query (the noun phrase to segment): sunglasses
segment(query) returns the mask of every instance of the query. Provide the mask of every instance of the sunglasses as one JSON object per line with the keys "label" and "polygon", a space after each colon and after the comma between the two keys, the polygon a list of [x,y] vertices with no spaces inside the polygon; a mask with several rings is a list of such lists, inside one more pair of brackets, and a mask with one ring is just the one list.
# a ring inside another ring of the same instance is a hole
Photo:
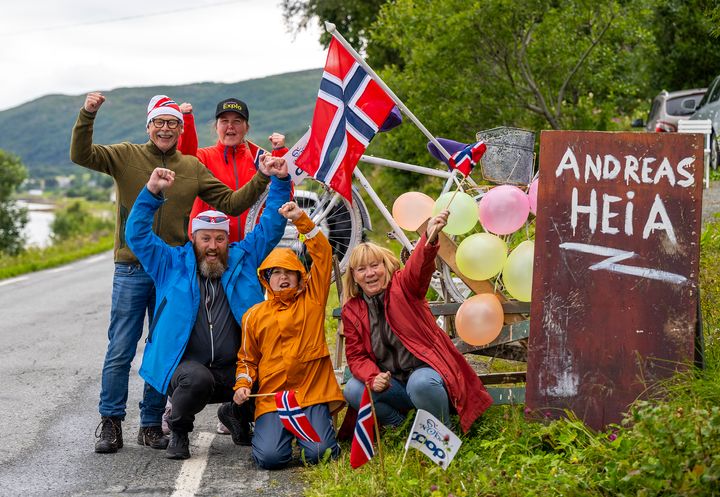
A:
{"label": "sunglasses", "polygon": [[223,223],[227,221],[228,221],[228,217],[224,215],[216,216],[199,215],[195,218],[201,221],[215,224],[219,223]]}

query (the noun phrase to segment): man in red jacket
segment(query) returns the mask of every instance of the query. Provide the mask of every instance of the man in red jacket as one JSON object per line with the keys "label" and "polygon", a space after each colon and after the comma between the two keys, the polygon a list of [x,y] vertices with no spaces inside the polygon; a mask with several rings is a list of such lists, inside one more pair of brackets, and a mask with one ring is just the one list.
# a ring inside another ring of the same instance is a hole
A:
{"label": "man in red jacket", "polygon": [[[198,141],[191,104],[185,103],[180,105],[184,120],[184,131],[178,142],[178,150],[183,154],[196,156],[218,179],[230,187],[236,189],[241,187],[251,179],[257,170],[260,155],[267,152],[245,138],[250,128],[248,107],[242,100],[229,98],[217,103],[214,126],[219,141],[212,147],[198,148]],[[230,217],[230,229],[229,238],[230,242],[236,242],[243,238],[247,211],[241,215]],[[287,151],[284,145],[284,136],[274,132],[269,138],[272,146],[272,156],[282,157]],[[191,221],[199,212],[216,208],[197,198],[190,215]]]}

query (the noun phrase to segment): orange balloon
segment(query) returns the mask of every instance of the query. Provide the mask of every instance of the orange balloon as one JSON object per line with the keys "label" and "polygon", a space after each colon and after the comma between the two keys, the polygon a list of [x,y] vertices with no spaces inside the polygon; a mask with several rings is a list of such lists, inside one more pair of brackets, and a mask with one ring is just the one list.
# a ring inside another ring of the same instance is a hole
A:
{"label": "orange balloon", "polygon": [[392,216],[401,228],[410,231],[415,231],[428,219],[432,216],[432,211],[435,203],[432,198],[420,192],[406,192],[396,198],[392,208]]}
{"label": "orange balloon", "polygon": [[493,294],[487,293],[472,296],[461,305],[456,315],[455,323],[460,338],[468,344],[478,346],[488,344],[498,337],[503,326],[504,312],[500,300]]}

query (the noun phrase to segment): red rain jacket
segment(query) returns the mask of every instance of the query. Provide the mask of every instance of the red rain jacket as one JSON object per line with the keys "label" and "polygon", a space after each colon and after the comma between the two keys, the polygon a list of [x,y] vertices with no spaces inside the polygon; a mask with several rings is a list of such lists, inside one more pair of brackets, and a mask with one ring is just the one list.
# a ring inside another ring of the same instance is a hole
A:
{"label": "red rain jacket", "polygon": [[[234,147],[227,147],[219,141],[212,147],[198,148],[198,141],[193,114],[184,114],[184,131],[180,136],[177,149],[183,154],[195,156],[212,172],[215,177],[234,190],[241,188],[257,173],[257,161],[260,155],[267,151],[249,141]],[[230,216],[230,242],[236,242],[244,237],[244,228],[248,212],[246,209],[240,216]],[[196,197],[190,216],[190,221],[199,213],[214,208]],[[271,151],[273,156],[281,157],[288,151],[287,147]],[[191,239],[191,221],[188,229],[188,235]]]}
{"label": "red rain jacket", "polygon": [[[475,420],[492,404],[492,399],[475,372],[459,352],[446,333],[438,326],[425,298],[435,266],[435,260],[440,244],[428,245],[424,233],[404,268],[394,272],[385,291],[385,314],[392,330],[408,350],[435,370],[442,376],[452,404],[458,413],[463,431],[467,431]],[[363,383],[371,382],[380,371],[372,349],[367,305],[361,296],[356,296],[343,306],[341,315],[346,339],[345,349],[348,365],[354,377]]]}

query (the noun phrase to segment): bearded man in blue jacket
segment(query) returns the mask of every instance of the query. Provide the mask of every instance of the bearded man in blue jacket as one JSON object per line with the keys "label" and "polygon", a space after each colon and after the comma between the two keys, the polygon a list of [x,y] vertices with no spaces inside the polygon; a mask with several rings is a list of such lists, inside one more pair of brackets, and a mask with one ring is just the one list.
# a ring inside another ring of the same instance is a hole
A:
{"label": "bearded man in blue jacket", "polygon": [[157,167],[135,202],[127,221],[126,238],[129,247],[155,282],[157,304],[146,342],[140,375],[158,391],[172,396],[172,412],[168,421],[172,434],[166,453],[169,459],[185,459],[190,457],[188,433],[193,430],[194,417],[209,403],[228,402],[220,408],[236,409],[233,418],[244,420],[233,432],[241,435],[232,438],[236,444],[249,445],[252,413],[232,403],[237,357],[241,339],[240,326],[242,316],[248,308],[263,300],[263,293],[257,275],[257,268],[282,237],[285,229],[291,183],[285,159],[267,156],[263,161],[272,177],[266,205],[258,225],[238,243],[228,243],[229,218],[219,211],[205,211],[192,220],[192,240],[181,247],[171,247],[153,233],[153,217],[165,200],[165,194],[172,195],[174,171]]}

